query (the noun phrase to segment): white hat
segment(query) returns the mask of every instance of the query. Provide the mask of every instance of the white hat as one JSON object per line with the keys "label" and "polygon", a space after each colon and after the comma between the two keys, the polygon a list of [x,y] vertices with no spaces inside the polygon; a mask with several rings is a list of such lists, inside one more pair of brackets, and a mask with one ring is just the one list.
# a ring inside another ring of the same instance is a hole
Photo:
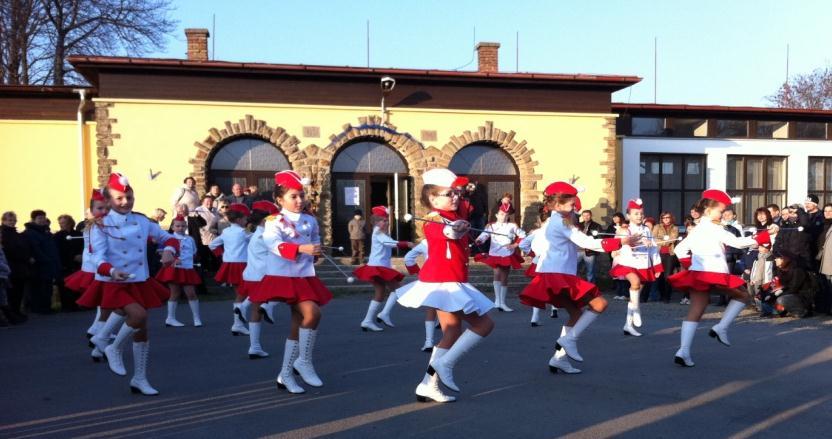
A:
{"label": "white hat", "polygon": [[459,181],[457,176],[449,170],[444,168],[435,168],[424,173],[422,177],[424,185],[433,185],[443,187],[453,187],[457,186]]}

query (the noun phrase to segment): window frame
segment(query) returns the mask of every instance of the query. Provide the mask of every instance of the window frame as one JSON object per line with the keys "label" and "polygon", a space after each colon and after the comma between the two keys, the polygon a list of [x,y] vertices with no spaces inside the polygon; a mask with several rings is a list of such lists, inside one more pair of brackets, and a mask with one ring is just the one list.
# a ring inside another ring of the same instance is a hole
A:
{"label": "window frame", "polygon": [[[685,193],[695,191],[701,192],[705,190],[708,184],[707,167],[707,154],[687,154],[665,153],[642,152],[639,157],[639,168],[644,158],[657,158],[659,162],[658,184],[656,189],[645,189],[642,184],[642,175],[639,169],[639,191],[640,195],[646,193],[657,193],[659,204],[656,214],[659,215],[666,210],[662,205],[663,193],[677,193],[681,200],[682,212],[670,212],[674,215],[677,224],[683,224],[685,216],[688,215],[690,206],[685,206]],[[701,187],[693,188],[688,188],[684,176],[681,179],[681,183],[679,189],[664,189],[663,174],[665,159],[682,159],[683,173],[686,169],[688,163],[690,159],[697,159],[701,165],[700,169],[703,177]]]}
{"label": "window frame", "polygon": [[[735,210],[740,221],[744,224],[749,224],[753,222],[752,216],[755,209],[770,204],[770,194],[783,194],[785,200],[787,200],[789,183],[788,156],[753,155],[751,154],[731,154],[726,157],[726,179],[729,162],[732,158],[742,158],[742,189],[732,188],[727,191],[733,196],[738,196],[742,197],[742,205],[734,209],[738,208],[742,210],[742,215]],[[784,189],[769,189],[769,165],[772,159],[783,159],[785,172],[784,181],[785,185]],[[747,188],[748,163],[748,159],[763,159],[762,188]],[[764,201],[763,206],[747,206],[748,195],[758,195],[762,194]]]}

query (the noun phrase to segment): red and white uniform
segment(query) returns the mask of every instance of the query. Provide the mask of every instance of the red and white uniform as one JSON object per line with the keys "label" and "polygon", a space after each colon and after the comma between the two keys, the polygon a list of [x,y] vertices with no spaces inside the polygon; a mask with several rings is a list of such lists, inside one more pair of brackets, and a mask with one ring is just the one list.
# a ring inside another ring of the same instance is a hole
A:
{"label": "red and white uniform", "polygon": [[616,233],[625,236],[640,235],[650,243],[650,245],[641,245],[633,247],[626,245],[622,246],[617,257],[614,258],[612,268],[609,273],[611,277],[619,279],[624,279],[627,274],[634,273],[638,276],[641,282],[652,282],[656,280],[663,271],[659,249],[655,244],[655,240],[649,227],[643,225],[637,225],[631,224],[626,228],[619,228]]}
{"label": "red and white uniform", "polygon": [[468,282],[468,235],[456,233],[449,224],[460,219],[456,212],[440,211],[432,211],[427,217],[431,222],[426,222],[423,229],[427,244],[427,257],[423,266],[419,272],[419,279],[396,290],[399,304],[411,308],[428,307],[447,312],[456,312],[461,311],[467,314],[476,313],[483,316],[494,307],[494,303]]}
{"label": "red and white uniform", "polygon": [[241,295],[245,296],[249,296],[260,287],[262,279],[265,275],[267,262],[270,252],[264,241],[262,236],[265,230],[265,226],[261,225],[256,228],[255,232],[251,235],[247,249],[247,259],[245,268],[242,274],[242,281],[238,289]]}
{"label": "red and white uniform", "polygon": [[[577,257],[579,249],[609,252],[619,249],[621,244],[618,239],[595,239],[586,235],[570,223],[566,223],[559,213],[553,212],[542,231],[535,234],[531,247],[538,258],[536,270],[537,274],[520,295],[521,302],[526,305],[544,309],[546,302],[558,307],[563,307],[567,304],[594,298],[600,295],[598,288],[593,284],[577,277]],[[565,289],[567,294],[562,294]]]}
{"label": "red and white uniform", "polygon": [[541,227],[530,232],[522,239],[518,245],[518,248],[527,255],[532,255],[532,262],[524,273],[527,277],[532,278],[537,275],[536,269],[539,258],[537,254],[532,251],[532,243],[534,238],[541,230],[545,230],[546,225],[545,221],[541,226]]}
{"label": "red and white uniform", "polygon": [[313,256],[298,251],[300,245],[309,244],[320,244],[319,228],[316,218],[304,213],[293,213],[284,209],[278,214],[269,217],[265,224],[262,239],[269,252],[266,262],[265,273],[259,289],[252,294],[250,299],[257,302],[266,302],[273,300],[294,304],[304,301],[315,301],[320,307],[331,300],[332,294],[316,276]]}
{"label": "red and white uniform", "polygon": [[[154,279],[149,277],[146,252],[148,239],[162,244],[166,250],[178,253],[180,243],[174,236],[164,231],[155,223],[142,214],[131,212],[124,214],[111,210],[96,227],[91,228],[90,239],[90,262],[96,269],[95,282],[86,289],[77,304],[90,308],[98,306],[107,309],[118,309],[134,302],[146,308],[160,307],[170,296],[168,289]],[[113,270],[129,273],[133,276],[123,281],[113,281],[110,275]]]}
{"label": "red and white uniform", "polygon": [[370,253],[368,263],[354,270],[354,274],[358,279],[368,282],[379,281],[383,282],[400,281],[405,277],[401,273],[393,269],[391,259],[393,247],[402,249],[407,248],[409,242],[403,241],[396,241],[378,227],[374,227],[372,232]]}
{"label": "red and white uniform", "polygon": [[[523,238],[527,235],[522,229],[515,224],[507,222],[505,223],[496,222],[486,225],[484,231],[476,239],[477,242],[483,242],[487,239],[490,239],[490,245],[488,256],[480,261],[493,268],[504,267],[516,269],[521,268],[523,260],[516,250],[507,248],[507,246],[513,244],[517,238]],[[498,234],[491,234],[486,232],[494,232]]]}
{"label": "red and white uniform", "polygon": [[193,259],[196,253],[196,244],[193,238],[187,235],[182,235],[174,232],[173,236],[179,241],[180,246],[179,257],[174,265],[166,266],[161,268],[155,277],[159,281],[165,283],[174,283],[180,285],[198,285],[202,284],[202,279],[193,267]]}
{"label": "red and white uniform", "polygon": [[[96,268],[91,260],[90,245],[90,230],[83,231],[84,248],[82,254],[82,262],[81,269],[68,276],[64,280],[64,284],[66,288],[77,293],[81,293],[95,281],[95,272]],[[96,227],[94,225],[90,227]]]}
{"label": "red and white uniform", "polygon": [[226,283],[235,286],[239,285],[242,280],[242,273],[246,266],[247,256],[247,251],[250,235],[245,229],[237,224],[233,223],[223,231],[220,235],[210,242],[209,247],[213,251],[223,246],[222,256],[223,262],[214,279],[220,283]]}
{"label": "red and white uniform", "polygon": [[728,246],[740,249],[750,247],[763,241],[770,242],[764,239],[766,232],[755,237],[737,237],[725,230],[721,224],[716,224],[710,221],[702,221],[676,246],[674,252],[680,260],[690,255],[691,264],[689,269],[672,275],[667,279],[675,289],[706,292],[712,287],[719,286],[730,288],[738,288],[746,284],[741,278],[730,274],[725,255],[725,247]]}

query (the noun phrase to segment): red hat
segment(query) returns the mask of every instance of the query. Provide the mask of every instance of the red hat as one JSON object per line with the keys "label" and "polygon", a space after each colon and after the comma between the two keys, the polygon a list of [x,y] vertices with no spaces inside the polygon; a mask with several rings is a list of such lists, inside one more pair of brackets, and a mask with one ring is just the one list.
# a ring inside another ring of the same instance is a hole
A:
{"label": "red hat", "polygon": [[627,207],[627,211],[631,210],[632,209],[642,209],[644,208],[643,204],[643,200],[640,198],[636,198],[638,199],[633,199],[629,200]]}
{"label": "red hat", "polygon": [[707,189],[702,194],[702,199],[711,199],[722,203],[727,206],[739,202],[739,199],[735,198],[733,199],[724,191],[717,189]]}
{"label": "red hat", "polygon": [[91,194],[90,200],[95,201],[105,201],[104,195],[102,190],[100,189],[93,189],[92,193]]}
{"label": "red hat", "polygon": [[290,189],[303,190],[303,186],[309,184],[309,180],[306,178],[302,178],[299,174],[295,172],[290,170],[286,170],[275,173],[275,182],[276,184]]}
{"label": "red hat", "polygon": [[264,200],[253,202],[252,207],[253,210],[258,210],[266,212],[270,215],[278,214],[279,209],[274,203]]}
{"label": "red hat", "polygon": [[112,173],[109,177],[107,187],[121,192],[125,192],[131,189],[128,178],[120,173]]}
{"label": "red hat", "polygon": [[229,205],[227,210],[231,211],[235,211],[240,213],[246,216],[250,216],[250,211],[248,207],[244,204],[238,203],[234,203],[230,205]]}
{"label": "red hat", "polygon": [[387,217],[389,216],[389,212],[386,206],[376,206],[371,209],[372,216],[373,215],[381,217]]}
{"label": "red hat", "polygon": [[173,220],[174,221],[186,221],[185,217],[181,215],[176,215]]}
{"label": "red hat", "polygon": [[464,187],[469,183],[469,179],[466,177],[462,176],[458,176],[453,182],[451,187],[455,188],[460,187]]}
{"label": "red hat", "polygon": [[754,238],[758,245],[767,248],[771,248],[771,240],[770,235],[767,231],[763,231],[754,235]]}
{"label": "red hat", "polygon": [[574,185],[564,181],[557,181],[547,186],[544,191],[544,195],[549,196],[556,194],[562,194],[576,196],[580,192],[584,191]]}
{"label": "red hat", "polygon": [[582,210],[582,206],[580,198],[576,195],[575,197],[574,208],[575,211],[579,212]]}

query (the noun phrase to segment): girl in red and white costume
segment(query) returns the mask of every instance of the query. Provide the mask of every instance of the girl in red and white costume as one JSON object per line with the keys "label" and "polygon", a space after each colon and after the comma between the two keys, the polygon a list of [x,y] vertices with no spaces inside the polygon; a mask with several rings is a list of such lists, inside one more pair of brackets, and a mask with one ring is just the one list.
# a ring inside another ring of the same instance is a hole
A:
{"label": "girl in red and white costume", "polygon": [[313,387],[321,387],[323,383],[316,373],[312,360],[321,314],[320,308],[331,300],[332,294],[315,275],[314,260],[321,252],[319,227],[315,217],[302,212],[305,202],[304,184],[308,182],[293,171],[282,171],[275,174],[274,198],[281,208],[281,212],[267,219],[262,238],[269,250],[266,272],[259,288],[252,293],[251,300],[262,303],[274,300],[285,302],[292,309],[291,331],[285,342],[282,368],[277,379],[277,388],[285,388],[291,393],[303,393],[306,391],[295,381],[293,369],[299,373],[304,382]]}
{"label": "girl in red and white costume", "polygon": [[[540,227],[529,232],[518,244],[519,249],[528,256],[532,257],[531,263],[524,272],[524,275],[529,278],[533,278],[537,275],[536,270],[537,264],[539,259],[537,254],[534,253],[531,248],[534,237],[539,233],[545,233],[546,222],[549,220],[549,212],[545,207],[541,207],[539,214]],[[540,318],[540,310],[545,308],[531,307],[532,311],[532,316],[529,324],[533,327],[537,327],[542,325]],[[557,318],[557,309],[550,304],[546,304],[546,308],[552,308],[550,318]]]}
{"label": "girl in red and white costume", "polygon": [[[249,297],[260,288],[262,280],[265,274],[268,257],[270,252],[262,237],[265,230],[265,224],[268,217],[279,214],[279,208],[272,202],[261,200],[252,204],[252,215],[248,218],[250,223],[257,226],[251,237],[247,249],[247,263],[242,275],[243,279],[238,290]],[[250,359],[259,359],[269,357],[268,353],[263,350],[260,341],[260,336],[262,327],[261,322],[264,318],[270,324],[274,324],[274,302],[257,302],[252,300],[257,311],[252,311],[249,317],[249,333],[250,343],[248,354]]]}
{"label": "girl in red and white costume", "polygon": [[[159,392],[147,381],[146,372],[149,355],[149,346],[147,324],[147,309],[161,307],[163,302],[168,300],[170,293],[163,285],[149,276],[146,251],[149,237],[162,245],[161,262],[165,265],[173,263],[179,248],[179,241],[145,216],[132,211],[134,200],[133,190],[125,176],[115,173],[110,176],[106,190],[111,210],[102,220],[99,227],[92,228],[90,237],[91,259],[96,269],[96,282],[86,289],[78,302],[81,306],[92,307],[99,305],[106,309],[121,309],[127,316],[127,321],[121,328],[112,344],[107,346],[96,337],[91,340],[105,353],[111,370],[118,375],[126,375],[122,355],[124,346],[129,338],[133,337],[134,375],[130,382],[132,392],[156,396]],[[106,324],[102,332],[108,329]]]}
{"label": "girl in red and white costume", "polygon": [[[94,189],[91,195],[88,216],[83,234],[84,248],[82,255],[82,265],[80,270],[65,278],[65,287],[80,294],[95,282],[95,267],[92,262],[90,250],[90,239],[91,229],[98,226],[102,218],[108,214],[109,209],[102,190]],[[100,332],[105,325],[111,313],[110,309],[103,309],[97,305],[94,321],[87,331],[87,338],[90,339]],[[99,362],[105,355],[90,340],[89,344],[92,349],[91,355],[92,361]],[[114,320],[114,325],[120,325],[123,321],[123,316],[117,316]],[[110,332],[101,336],[109,339],[115,326],[110,326]]]}
{"label": "girl in red and white costume", "polygon": [[200,316],[199,301],[194,287],[202,284],[202,279],[194,268],[194,257],[196,253],[196,244],[193,238],[187,235],[187,220],[180,215],[174,218],[172,225],[174,236],[180,243],[179,249],[180,253],[175,264],[161,268],[155,277],[159,281],[167,285],[171,293],[170,298],[167,303],[167,317],[165,323],[166,327],[181,327],[185,325],[177,320],[175,314],[179,299],[184,290],[192,315],[194,327],[203,327]]}
{"label": "girl in red and white costume", "polygon": [[[389,224],[389,210],[384,206],[377,206],[372,208],[371,222],[373,226],[370,254],[367,264],[354,270],[355,277],[363,281],[372,283],[374,288],[374,296],[370,303],[365,317],[360,326],[363,331],[371,331],[376,332],[384,330],[375,324],[376,317],[386,325],[390,327],[394,327],[389,315],[396,302],[396,295],[392,294],[398,287],[404,275],[392,268],[391,256],[393,248],[412,248],[413,244],[406,241],[397,241],[388,236]],[[388,296],[383,309],[379,314],[378,310],[386,296]]]}
{"label": "girl in red and white costume", "polygon": [[690,254],[691,264],[689,270],[682,271],[667,278],[673,287],[690,293],[691,303],[687,317],[682,323],[680,335],[680,347],[674,358],[675,363],[687,367],[694,367],[690,351],[695,332],[709,301],[711,290],[718,290],[731,298],[720,321],[710,329],[709,335],[725,345],[730,346],[727,330],[732,322],[746,306],[747,295],[739,289],[746,284],[741,277],[730,274],[725,256],[725,246],[741,249],[756,246],[771,246],[770,234],[773,230],[756,234],[752,237],[737,237],[725,230],[721,224],[722,213],[733,201],[723,190],[710,189],[703,192],[701,200],[697,203],[695,208],[702,216],[701,222],[676,246],[674,252],[680,260]]}
{"label": "girl in red and white costume", "polygon": [[[554,372],[561,371],[567,373],[581,373],[578,369],[572,367],[566,356],[578,361],[584,361],[577,350],[577,342],[581,334],[607,307],[607,303],[595,285],[577,277],[577,253],[581,248],[598,251],[612,251],[620,248],[623,240],[629,243],[635,242],[633,238],[624,237],[617,239],[595,239],[582,233],[575,225],[574,205],[577,199],[578,189],[569,183],[560,181],[551,184],[544,189],[545,207],[553,213],[541,233],[536,233],[532,243],[532,249],[538,257],[536,275],[520,295],[521,302],[529,306],[543,308],[547,302],[559,308],[565,308],[569,314],[569,320],[562,329],[561,335],[556,344],[556,352],[549,362],[550,371]],[[583,306],[588,306],[588,311],[582,311]]]}
{"label": "girl in red and white costume", "polygon": [[[444,394],[439,387],[438,380],[454,391],[460,391],[453,378],[453,368],[461,357],[476,346],[493,330],[494,324],[487,313],[495,306],[490,300],[468,282],[468,233],[470,225],[467,221],[460,219],[457,212],[462,192],[452,189],[458,186],[457,176],[447,169],[439,168],[424,172],[421,203],[430,210],[423,227],[424,235],[428,243],[428,256],[419,274],[419,279],[396,290],[399,304],[409,308],[427,307],[436,309],[444,337],[433,350],[426,373],[416,389],[417,401],[452,402],[455,398]],[[463,322],[467,322],[471,327],[463,332]]]}
{"label": "girl in red and white costume", "polygon": [[[417,259],[420,255],[426,260],[428,256],[428,251],[427,240],[423,240],[415,246],[407,253],[403,257],[404,262],[409,274],[414,275],[418,274],[420,270]],[[435,308],[426,308],[425,313],[425,341],[421,350],[424,352],[432,352],[434,347],[435,330],[437,326],[437,313]],[[397,296],[393,292],[393,296]]]}
{"label": "girl in red and white costume", "polygon": [[629,282],[629,300],[625,322],[623,329],[624,334],[638,337],[642,335],[635,328],[642,326],[642,318],[640,312],[640,294],[643,283],[653,282],[663,273],[663,267],[657,245],[653,237],[651,228],[643,223],[644,218],[643,203],[641,199],[635,199],[628,202],[627,211],[629,222],[629,227],[620,229],[617,233],[626,236],[635,236],[640,238],[638,243],[634,246],[626,245],[621,248],[613,261],[613,266],[609,273],[611,277]]}
{"label": "girl in red and white costume", "polygon": [[250,235],[245,228],[250,211],[246,205],[238,203],[230,204],[225,215],[231,225],[224,229],[220,236],[211,241],[209,247],[212,251],[219,252],[219,248],[224,247],[221,251],[223,262],[215,276],[215,280],[220,284],[224,283],[232,285],[235,289],[236,296],[233,305],[233,312],[234,320],[231,329],[232,336],[249,335],[249,332],[245,325],[250,303],[246,294],[237,288],[242,280],[242,274],[245,268],[247,259],[247,251]]}
{"label": "girl in red and white costume", "polygon": [[495,306],[499,311],[512,312],[514,311],[506,305],[506,298],[508,291],[508,278],[511,269],[520,269],[523,261],[516,251],[517,245],[516,239],[525,237],[527,233],[514,223],[509,221],[513,209],[510,203],[501,203],[495,214],[495,222],[486,225],[485,230],[475,240],[476,244],[481,244],[490,239],[490,246],[488,255],[482,262],[493,268],[494,274],[493,286],[495,293]]}

